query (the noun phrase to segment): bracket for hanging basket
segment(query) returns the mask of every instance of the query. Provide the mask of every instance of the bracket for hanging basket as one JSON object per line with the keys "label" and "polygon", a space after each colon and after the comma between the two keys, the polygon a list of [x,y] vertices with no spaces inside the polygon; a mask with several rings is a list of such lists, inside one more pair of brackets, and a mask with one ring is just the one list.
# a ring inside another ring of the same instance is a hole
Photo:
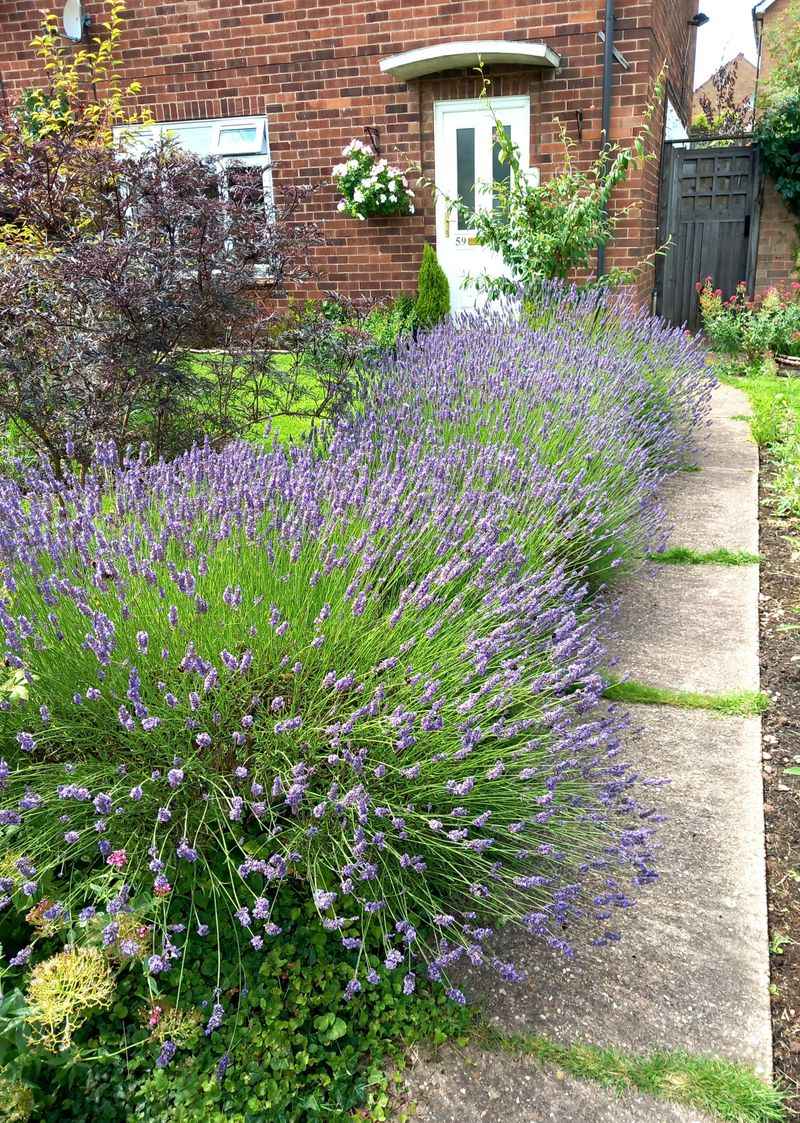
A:
{"label": "bracket for hanging basket", "polygon": [[379,131],[377,127],[371,126],[364,126],[364,132],[375,155],[379,157],[381,154],[379,138]]}

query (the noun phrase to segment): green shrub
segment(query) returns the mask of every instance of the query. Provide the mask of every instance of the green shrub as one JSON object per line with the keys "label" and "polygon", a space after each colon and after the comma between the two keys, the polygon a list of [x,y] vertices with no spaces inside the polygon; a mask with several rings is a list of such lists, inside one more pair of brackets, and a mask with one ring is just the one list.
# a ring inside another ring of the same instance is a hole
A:
{"label": "green shrub", "polygon": [[769,354],[800,355],[800,285],[794,282],[790,292],[771,287],[759,301],[749,301],[745,282],[740,282],[734,294],[727,300],[723,299],[723,291],[713,288],[712,278],[706,278],[705,282],[697,285],[704,330],[715,353],[724,356],[744,356],[748,363],[753,363]]}
{"label": "green shrub", "polygon": [[364,328],[381,350],[395,347],[401,336],[413,330],[417,322],[415,297],[403,294],[387,305],[379,306],[373,309],[364,321]]}
{"label": "green shrub", "polygon": [[449,314],[451,305],[448,279],[438,261],[435,251],[429,243],[424,246],[418,281],[418,293],[416,303],[416,320],[420,327],[427,329],[432,328]]}
{"label": "green shrub", "polygon": [[755,130],[766,172],[773,178],[776,188],[788,207],[796,216],[800,216],[800,147],[797,142],[800,131],[800,92],[796,92],[771,108],[759,120]]}

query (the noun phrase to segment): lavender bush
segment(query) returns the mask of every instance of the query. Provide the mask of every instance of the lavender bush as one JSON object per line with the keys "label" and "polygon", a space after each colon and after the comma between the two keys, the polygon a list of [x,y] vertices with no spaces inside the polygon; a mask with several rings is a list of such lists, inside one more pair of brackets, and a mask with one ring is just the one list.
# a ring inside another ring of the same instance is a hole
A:
{"label": "lavender bush", "polygon": [[[279,888],[289,882],[314,898],[324,929],[335,931],[352,954],[351,996],[389,971],[402,972],[409,993],[420,971],[442,980],[462,957],[517,976],[491,949],[492,930],[508,921],[570,954],[577,933],[601,943],[618,938],[614,918],[653,875],[647,788],[619,755],[623,716],[597,708],[602,686],[592,590],[660,540],[657,484],[684,456],[710,390],[701,354],[687,337],[625,307],[552,288],[528,326],[495,309],[440,328],[383,360],[325,446],[197,448],[171,463],[147,464],[102,446],[87,477],[57,479],[47,467],[0,485],[0,618],[9,670],[25,676],[28,698],[0,701],[0,908],[30,917],[31,938],[6,950],[5,971],[24,970],[39,958],[39,939],[100,946],[114,964],[140,960],[156,994],[161,976],[182,967],[197,940],[214,940],[222,958],[246,940],[258,950],[281,935],[272,912]],[[229,1011],[217,992],[204,1028],[211,1035]]]}

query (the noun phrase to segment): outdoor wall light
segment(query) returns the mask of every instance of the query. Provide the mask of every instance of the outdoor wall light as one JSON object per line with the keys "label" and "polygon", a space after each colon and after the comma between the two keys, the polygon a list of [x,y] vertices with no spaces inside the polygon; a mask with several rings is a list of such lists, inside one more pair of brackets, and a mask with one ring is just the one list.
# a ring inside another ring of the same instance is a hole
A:
{"label": "outdoor wall light", "polygon": [[705,25],[710,21],[710,17],[704,13],[699,12],[688,21],[689,26],[697,28],[703,27]]}

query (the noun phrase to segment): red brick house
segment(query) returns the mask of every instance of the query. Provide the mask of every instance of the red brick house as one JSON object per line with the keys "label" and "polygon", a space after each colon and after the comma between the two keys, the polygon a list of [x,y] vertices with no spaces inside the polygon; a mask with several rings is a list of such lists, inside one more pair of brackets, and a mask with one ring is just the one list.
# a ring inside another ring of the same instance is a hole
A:
{"label": "red brick house", "polygon": [[[794,277],[797,270],[799,251],[796,217],[790,212],[771,180],[764,180],[755,286],[757,293],[762,293],[771,287],[783,286]],[[758,69],[758,83],[762,83],[770,74],[773,62],[769,48],[769,31],[779,28],[788,11],[790,0],[761,0],[753,10],[757,46],[759,54]],[[759,110],[758,85],[756,91],[756,115]]]}
{"label": "red brick house", "polygon": [[[499,116],[507,120],[533,172],[544,176],[559,157],[561,122],[575,141],[577,158],[589,161],[601,148],[605,72],[610,74],[607,103],[611,139],[625,142],[637,132],[660,70],[668,64],[668,86],[653,128],[659,143],[667,108],[685,124],[691,111],[697,0],[499,0],[256,0],[129,0],[123,49],[124,79],[141,82],[142,98],[158,123],[167,123],[195,149],[274,165],[274,180],[323,184],[313,200],[317,217],[324,217],[328,243],[321,261],[331,284],[343,290],[391,293],[413,290],[424,241],[435,243],[457,301],[459,276],[475,269],[476,249],[424,193],[413,216],[357,222],[337,214],[331,171],[348,141],[369,136],[392,163],[420,166],[424,175],[447,190],[491,165],[491,132],[477,98],[481,84],[473,68],[482,56]],[[7,95],[43,81],[29,43],[37,28],[42,0],[0,0],[0,75]],[[659,166],[654,160],[619,193],[618,205],[636,204],[609,255],[609,265],[637,262],[656,249]],[[610,7],[613,11],[613,65],[604,67],[604,35]],[[102,19],[102,2],[88,0],[83,10],[94,23]],[[653,278],[645,277],[640,288],[643,299],[649,299]]]}

